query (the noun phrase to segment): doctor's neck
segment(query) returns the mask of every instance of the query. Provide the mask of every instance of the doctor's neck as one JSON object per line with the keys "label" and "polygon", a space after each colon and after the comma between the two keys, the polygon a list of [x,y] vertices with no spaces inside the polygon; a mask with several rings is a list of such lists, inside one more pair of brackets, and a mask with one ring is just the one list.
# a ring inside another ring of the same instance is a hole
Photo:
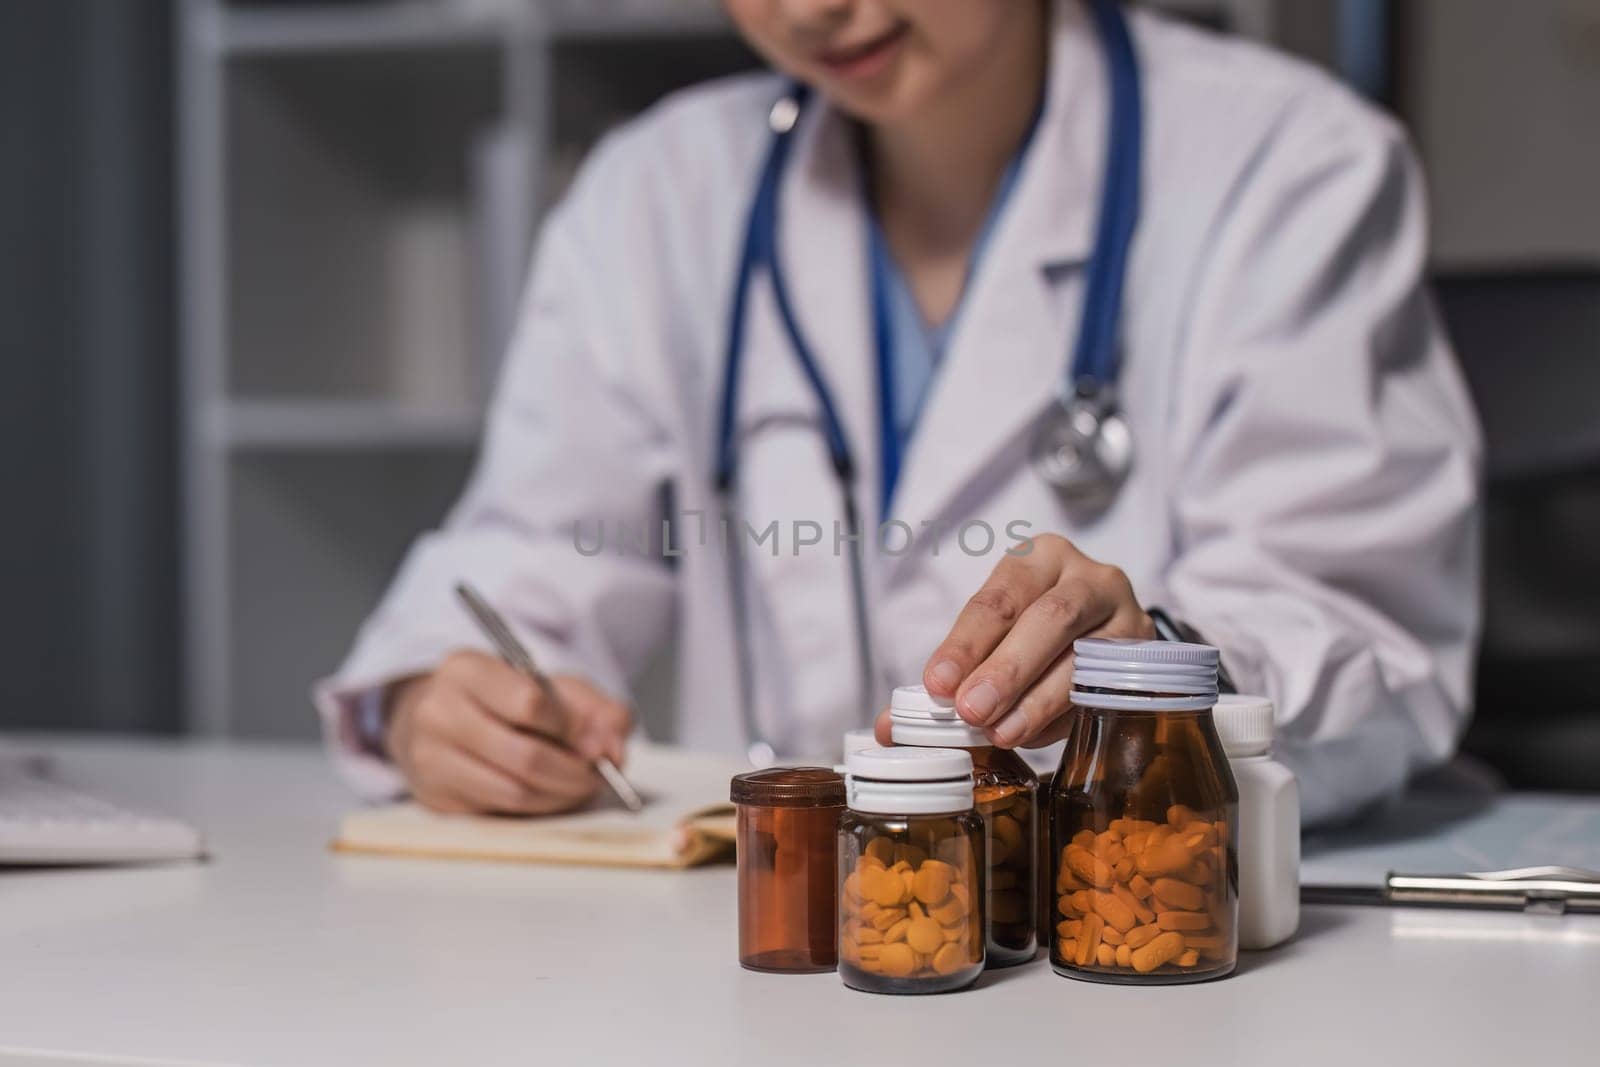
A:
{"label": "doctor's neck", "polygon": [[[885,121],[863,123],[869,178],[878,215],[890,247],[905,270],[917,263],[951,262],[963,281],[967,259],[981,231],[1005,171],[1022,146],[1040,106],[1048,68],[1048,6],[1024,4],[1002,26],[983,58],[947,75],[916,107]],[[959,294],[959,280],[950,294],[918,294],[918,301],[930,321],[939,321]]]}

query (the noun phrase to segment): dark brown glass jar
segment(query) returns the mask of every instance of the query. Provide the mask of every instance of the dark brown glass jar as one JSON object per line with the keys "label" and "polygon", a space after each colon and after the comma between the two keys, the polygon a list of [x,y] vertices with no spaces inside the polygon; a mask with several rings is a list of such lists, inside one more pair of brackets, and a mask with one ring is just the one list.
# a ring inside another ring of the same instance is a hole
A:
{"label": "dark brown glass jar", "polygon": [[1216,695],[1216,649],[1178,643],[1087,639],[1075,643],[1073,718],[1062,761],[1050,788],[1052,876],[1057,925],[1050,949],[1051,964],[1060,974],[1089,980],[1134,984],[1167,984],[1205,980],[1229,974],[1236,964],[1237,878],[1237,789],[1211,717]]}
{"label": "dark brown glass jar", "polygon": [[961,721],[950,702],[931,697],[921,685],[895,688],[891,698],[892,738],[897,745],[961,749],[972,756],[975,806],[985,825],[987,966],[995,969],[1031,961],[1037,954],[1038,909],[1039,795],[1038,778],[1025,761],[1013,751],[994,747],[983,732]]}
{"label": "dark brown glass jar", "polygon": [[837,958],[835,915],[837,904],[836,844],[838,823],[846,802],[843,776],[827,768],[774,768],[740,775],[732,779],[730,796],[737,809],[737,864],[740,964],[748,969],[784,973],[808,973],[834,970]]}
{"label": "dark brown glass jar", "polygon": [[973,808],[972,763],[965,751],[894,747],[858,750],[847,755],[849,807],[840,820],[838,837],[839,897],[839,972],[846,986],[871,993],[922,994],[953,991],[970,985],[981,973],[985,959],[984,912],[984,823]]}

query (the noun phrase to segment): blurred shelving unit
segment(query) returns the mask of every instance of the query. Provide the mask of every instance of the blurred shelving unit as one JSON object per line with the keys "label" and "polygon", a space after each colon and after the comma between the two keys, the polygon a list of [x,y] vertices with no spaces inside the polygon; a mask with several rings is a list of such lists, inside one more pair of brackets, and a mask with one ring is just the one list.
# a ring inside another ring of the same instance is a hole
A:
{"label": "blurred shelving unit", "polygon": [[748,64],[711,0],[391,0],[387,2],[265,3],[183,0],[179,22],[183,348],[186,722],[197,733],[303,737],[314,730],[305,695],[312,680],[332,668],[416,534],[440,521],[469,469],[539,215],[601,132],[672,87]]}
{"label": "blurred shelving unit", "polygon": [[[351,0],[319,3],[180,0],[178,94],[184,431],[186,723],[196,733],[301,737],[315,730],[306,697],[310,682],[333,667],[417,533],[437,523],[459,491],[469,466],[539,218],[598,135],[675,87],[754,64],[753,56],[730,34],[716,0]],[[1263,0],[1167,0],[1159,7],[1259,34],[1269,25]]]}

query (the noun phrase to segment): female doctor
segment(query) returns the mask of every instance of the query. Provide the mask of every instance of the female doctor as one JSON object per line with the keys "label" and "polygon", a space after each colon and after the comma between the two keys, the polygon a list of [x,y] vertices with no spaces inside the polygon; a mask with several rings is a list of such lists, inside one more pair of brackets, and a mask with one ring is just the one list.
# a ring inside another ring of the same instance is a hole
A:
{"label": "female doctor", "polygon": [[[725,0],[733,22],[779,73],[729,79],[674,96],[602,143],[545,227],[474,479],[442,529],[420,539],[341,670],[316,692],[332,741],[357,785],[452,811],[555,812],[586,802],[600,785],[583,757],[624,755],[628,679],[669,632],[677,637],[679,741],[780,758],[836,756],[842,730],[867,724],[893,685],[919,680],[1002,746],[1037,746],[1062,737],[1077,636],[1154,636],[1154,606],[1219,649],[1236,685],[1277,702],[1280,754],[1299,772],[1308,821],[1351,811],[1449,755],[1467,716],[1477,615],[1476,424],[1423,284],[1426,219],[1417,169],[1399,130],[1323,74],[1260,48],[1097,0]],[[491,656],[451,591],[464,578],[506,614],[551,675],[564,708]],[[577,754],[538,740],[526,726],[562,731]]]}

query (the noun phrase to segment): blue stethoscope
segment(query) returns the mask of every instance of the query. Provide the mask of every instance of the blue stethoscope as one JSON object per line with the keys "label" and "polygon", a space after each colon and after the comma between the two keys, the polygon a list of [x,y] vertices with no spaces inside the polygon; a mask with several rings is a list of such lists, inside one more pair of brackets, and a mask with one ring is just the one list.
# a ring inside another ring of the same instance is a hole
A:
{"label": "blue stethoscope", "polygon": [[[1118,331],[1128,256],[1138,216],[1143,123],[1138,67],[1127,24],[1116,0],[1086,0],[1106,61],[1110,102],[1105,166],[1094,248],[1087,264],[1084,302],[1069,375],[1062,380],[1054,402],[1038,421],[1031,444],[1030,464],[1072,512],[1091,516],[1111,504],[1132,467],[1134,443],[1118,404],[1115,389],[1120,360]],[[857,468],[834,399],[799,326],[780,265],[777,225],[781,180],[809,92],[795,86],[775,103],[768,117],[772,138],[749,212],[728,323],[715,474],[725,538],[742,711],[750,761],[759,767],[774,763],[778,753],[759,728],[737,497],[737,409],[750,285],[758,270],[766,270],[777,311],[797,362],[818,401],[824,438],[841,495],[845,525],[858,537],[848,554],[863,715],[877,707],[861,550],[861,522],[854,491]],[[880,366],[887,358],[886,309],[874,291],[874,319]],[[895,435],[886,424],[885,441]]]}

